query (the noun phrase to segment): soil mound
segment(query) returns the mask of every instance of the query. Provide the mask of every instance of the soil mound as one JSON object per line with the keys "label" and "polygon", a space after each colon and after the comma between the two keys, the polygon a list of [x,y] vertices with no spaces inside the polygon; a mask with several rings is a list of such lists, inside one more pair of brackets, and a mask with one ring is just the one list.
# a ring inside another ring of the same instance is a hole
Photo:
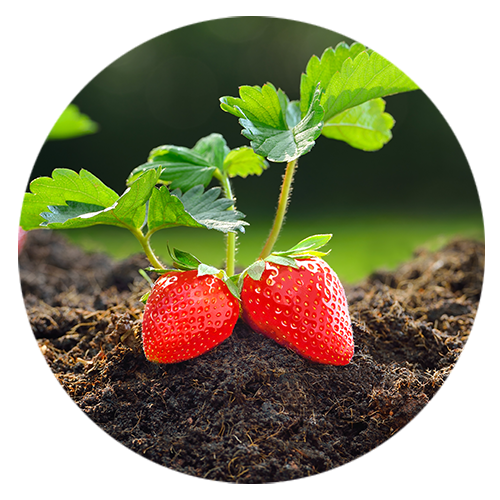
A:
{"label": "soil mound", "polygon": [[232,336],[215,349],[198,358],[173,365],[155,365],[145,360],[139,341],[143,306],[139,299],[148,286],[137,270],[149,265],[141,255],[118,262],[102,254],[87,254],[67,242],[60,234],[49,231],[31,231],[19,260],[22,289],[31,326],[42,353],[57,379],[84,413],[116,440],[150,460],[180,472],[214,480],[243,483],[263,483],[289,480],[319,473],[340,466],[372,450],[407,424],[428,402],[440,388],[456,362],[470,334],[479,301],[484,269],[484,243],[466,240],[454,241],[435,253],[420,249],[411,261],[392,271],[380,271],[354,286],[346,287],[355,339],[355,356],[346,367],[315,365],[253,331],[240,320]]}

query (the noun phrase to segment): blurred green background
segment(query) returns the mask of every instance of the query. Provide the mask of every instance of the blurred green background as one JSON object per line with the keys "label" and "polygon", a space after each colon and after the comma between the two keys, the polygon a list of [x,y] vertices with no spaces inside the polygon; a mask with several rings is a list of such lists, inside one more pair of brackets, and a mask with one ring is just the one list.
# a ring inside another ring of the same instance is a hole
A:
{"label": "blurred green background", "polygon": [[[261,85],[269,81],[286,92],[290,99],[299,99],[299,78],[312,54],[321,55],[324,49],[341,41],[354,42],[351,38],[311,25],[282,19],[261,17],[242,17],[215,20],[185,27],[155,38],[132,50],[105,68],[71,101],[100,125],[98,133],[83,138],[45,142],[29,179],[50,174],[54,168],[88,169],[120,194],[125,190],[125,178],[133,168],[144,163],[151,148],[164,144],[192,147],[198,139],[214,132],[222,133],[230,148],[248,144],[235,117],[223,112],[219,106],[219,97],[226,95],[238,96],[239,85]],[[415,248],[421,246],[436,248],[455,236],[483,238],[481,209],[473,177],[465,157],[451,129],[424,92],[420,90],[386,98],[387,110],[396,120],[392,139],[381,151],[369,153],[356,150],[341,142],[320,137],[312,151],[300,159],[286,224],[276,249],[285,249],[307,236],[317,233],[333,233],[328,261],[344,281],[354,282],[378,268],[392,268],[410,257]],[[238,209],[245,213],[250,224],[245,235],[239,237],[238,263],[243,266],[250,264],[257,256],[270,228],[285,164],[273,164],[259,177],[233,180]],[[166,259],[166,243],[194,254],[209,264],[221,266],[224,256],[224,235],[211,231],[178,228],[154,235],[153,244],[159,255]],[[120,258],[141,250],[128,231],[106,227],[97,227],[84,230],[66,231],[67,236],[90,250],[104,250]],[[369,46],[371,40],[356,40]]]}

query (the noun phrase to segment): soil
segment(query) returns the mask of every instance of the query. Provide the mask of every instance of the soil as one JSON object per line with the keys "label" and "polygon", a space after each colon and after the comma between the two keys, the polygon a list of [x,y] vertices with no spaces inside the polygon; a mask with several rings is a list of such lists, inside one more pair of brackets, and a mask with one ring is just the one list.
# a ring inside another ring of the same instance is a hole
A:
{"label": "soil", "polygon": [[183,473],[219,481],[243,483],[265,483],[283,481],[316,474],[340,466],[372,450],[400,430],[429,402],[445,381],[463,349],[472,328],[480,296],[484,269],[484,242],[457,239],[435,253],[423,249],[416,252],[412,260],[393,271],[378,271],[356,285],[346,287],[355,339],[355,354],[349,366],[341,367],[314,364],[253,331],[240,320],[232,336],[215,349],[195,359],[171,365],[156,365],[145,360],[139,341],[143,306],[139,299],[149,286],[137,271],[149,265],[140,254],[119,262],[101,253],[88,254],[70,244],[60,233],[49,231],[31,231],[19,260],[22,289],[30,323],[40,348],[53,373],[80,409],[108,434],[127,447],[154,462]]}

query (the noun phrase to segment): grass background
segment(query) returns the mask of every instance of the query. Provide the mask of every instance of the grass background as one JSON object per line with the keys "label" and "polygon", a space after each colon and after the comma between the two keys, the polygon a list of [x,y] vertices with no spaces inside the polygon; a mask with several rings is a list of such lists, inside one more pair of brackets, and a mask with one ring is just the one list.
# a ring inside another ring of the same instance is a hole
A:
{"label": "grass background", "polygon": [[[411,216],[392,213],[365,213],[335,218],[292,220],[287,222],[276,246],[277,251],[289,248],[302,239],[313,234],[332,233],[332,238],[326,248],[332,250],[325,259],[344,282],[354,283],[378,269],[393,269],[399,264],[411,258],[415,248],[426,247],[434,251],[455,237],[484,238],[482,220],[479,216],[466,214],[416,215]],[[216,266],[223,266],[225,237],[219,232],[185,228],[176,228],[156,233],[152,239],[152,246],[165,263],[170,261],[166,249],[167,245],[191,252],[205,263]],[[97,226],[83,230],[67,230],[62,232],[71,240],[89,251],[103,251],[119,259],[141,251],[140,245],[129,231],[105,226]],[[237,263],[240,268],[252,263],[258,256],[269,231],[270,223],[260,220],[246,228],[246,233],[238,237]]]}

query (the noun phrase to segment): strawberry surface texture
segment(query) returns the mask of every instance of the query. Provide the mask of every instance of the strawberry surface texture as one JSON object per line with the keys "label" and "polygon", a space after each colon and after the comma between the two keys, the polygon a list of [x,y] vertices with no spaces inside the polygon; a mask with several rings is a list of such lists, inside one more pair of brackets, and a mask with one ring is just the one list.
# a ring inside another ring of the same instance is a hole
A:
{"label": "strawberry surface texture", "polygon": [[337,275],[325,261],[316,257],[297,261],[299,268],[266,262],[264,271],[260,279],[256,280],[247,275],[244,279],[241,295],[243,320],[254,330],[295,351],[302,356],[312,361],[325,364],[340,365],[347,365],[353,356],[354,346],[352,329],[345,292]]}
{"label": "strawberry surface texture", "polygon": [[144,352],[147,359],[159,363],[174,363],[196,357],[218,345],[231,335],[239,315],[239,302],[231,293],[224,282],[216,276],[210,275],[199,276],[196,270],[191,271],[174,271],[165,273],[155,282],[145,307],[142,328],[142,339]]}

